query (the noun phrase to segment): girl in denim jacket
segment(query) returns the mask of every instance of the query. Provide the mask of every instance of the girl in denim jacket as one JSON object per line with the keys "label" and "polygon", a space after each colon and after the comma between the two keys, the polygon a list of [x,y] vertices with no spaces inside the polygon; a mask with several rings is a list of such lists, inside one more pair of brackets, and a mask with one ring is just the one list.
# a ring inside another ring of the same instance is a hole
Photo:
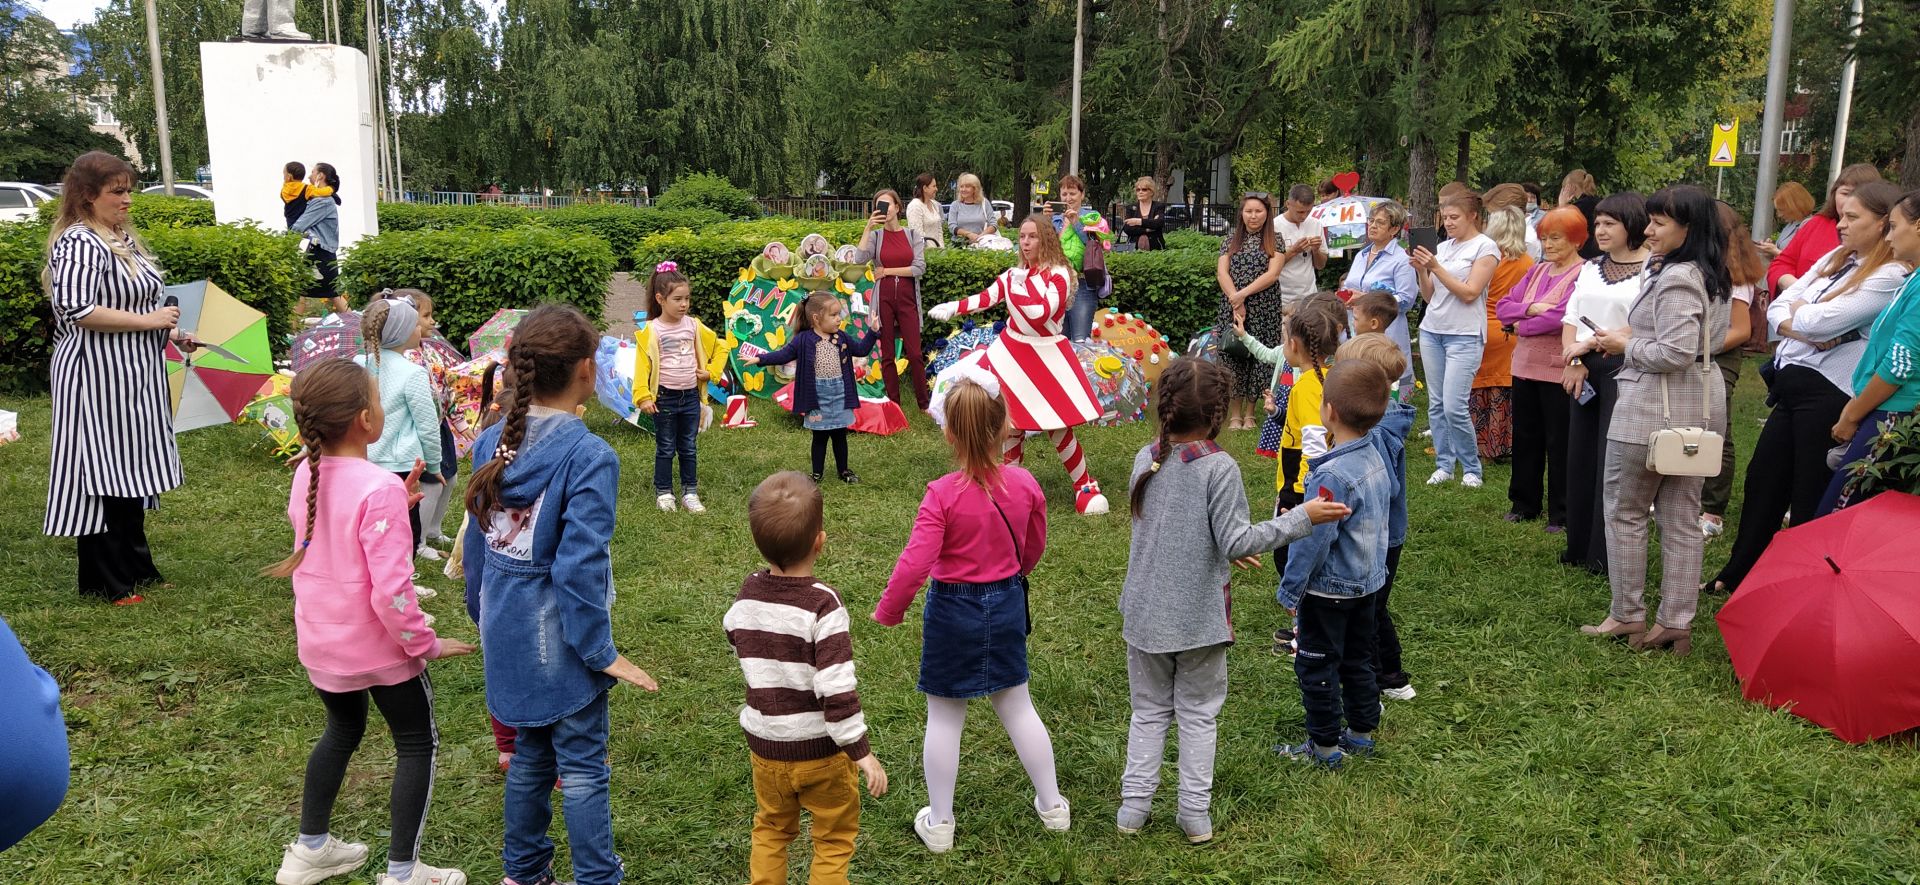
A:
{"label": "girl in denim jacket", "polygon": [[571,306],[549,305],[533,310],[518,327],[508,353],[512,403],[503,421],[484,431],[474,446],[475,471],[466,500],[475,530],[466,533],[463,559],[470,600],[476,600],[486,661],[486,698],[493,717],[517,730],[514,760],[506,775],[503,861],[507,885],[551,885],[554,847],[547,834],[552,819],[549,795],[557,775],[561,780],[574,871],[580,885],[614,885],[624,872],[613,847],[609,790],[607,690],[618,680],[657,691],[655,680],[616,651],[611,634],[612,581],[610,559],[619,464],[609,445],[589,432],[574,410],[594,395],[594,356],[599,336],[587,319]]}

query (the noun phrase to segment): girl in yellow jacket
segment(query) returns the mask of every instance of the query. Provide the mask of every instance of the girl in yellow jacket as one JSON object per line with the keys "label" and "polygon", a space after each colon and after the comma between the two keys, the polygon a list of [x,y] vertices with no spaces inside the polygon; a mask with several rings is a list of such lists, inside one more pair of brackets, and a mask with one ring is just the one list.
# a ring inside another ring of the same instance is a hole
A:
{"label": "girl in yellow jacket", "polygon": [[679,457],[683,495],[677,503],[691,513],[705,512],[697,488],[697,438],[707,382],[724,371],[726,351],[715,333],[690,314],[690,287],[687,277],[678,271],[676,263],[669,261],[658,264],[648,283],[648,324],[636,333],[637,352],[634,383],[635,405],[640,411],[653,416],[656,445],[654,483],[658,508],[669,513],[677,509],[672,482],[673,461]]}

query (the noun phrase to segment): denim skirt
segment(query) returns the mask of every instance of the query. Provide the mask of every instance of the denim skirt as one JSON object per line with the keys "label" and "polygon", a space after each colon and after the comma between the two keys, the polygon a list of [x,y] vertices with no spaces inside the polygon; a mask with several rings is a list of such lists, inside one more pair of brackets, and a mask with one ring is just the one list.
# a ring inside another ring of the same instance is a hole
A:
{"label": "denim skirt", "polygon": [[1027,583],[1024,576],[1017,575],[997,582],[976,584],[949,583],[936,580],[929,582],[923,608],[923,649],[917,689],[922,693],[943,698],[966,699],[989,695],[1028,682],[1027,639],[1030,626],[1027,605]]}
{"label": "denim skirt", "polygon": [[803,416],[803,426],[810,430],[826,431],[848,428],[854,423],[853,405],[846,402],[844,377],[836,375],[829,378],[819,378],[815,380],[816,407]]}

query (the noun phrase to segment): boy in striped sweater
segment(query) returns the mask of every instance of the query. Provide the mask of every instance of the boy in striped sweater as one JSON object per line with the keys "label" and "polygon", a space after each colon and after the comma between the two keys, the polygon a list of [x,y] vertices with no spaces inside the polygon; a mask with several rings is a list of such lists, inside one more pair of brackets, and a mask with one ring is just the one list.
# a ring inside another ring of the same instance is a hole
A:
{"label": "boy in striped sweater", "polygon": [[751,753],[756,805],[750,861],[752,885],[785,885],[789,845],[798,834],[801,809],[811,813],[814,850],[809,885],[846,884],[861,807],[855,768],[865,774],[870,795],[879,797],[887,791],[886,773],[870,748],[856,688],[847,613],[836,592],[813,576],[813,567],[825,542],[822,495],[817,483],[791,470],[770,476],[757,487],[749,500],[749,528],[769,568],[749,575],[724,619],[724,628],[743,669],[748,699],[739,716]]}

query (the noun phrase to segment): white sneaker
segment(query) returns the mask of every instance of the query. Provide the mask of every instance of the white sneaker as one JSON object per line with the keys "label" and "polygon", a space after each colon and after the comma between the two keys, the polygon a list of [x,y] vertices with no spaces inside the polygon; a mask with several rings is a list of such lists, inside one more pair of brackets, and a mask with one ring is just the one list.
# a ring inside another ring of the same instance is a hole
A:
{"label": "white sneaker", "polygon": [[395,878],[383,872],[376,877],[374,885],[466,885],[468,880],[465,873],[456,869],[446,869],[429,866],[423,863],[416,862],[411,877],[405,880]]}
{"label": "white sneaker", "polygon": [[1059,806],[1048,810],[1043,810],[1038,807],[1038,799],[1035,800],[1035,808],[1041,819],[1045,828],[1049,831],[1062,832],[1069,829],[1071,820],[1070,809],[1067,800],[1063,797]]}
{"label": "white sneaker", "polygon": [[432,561],[441,561],[444,557],[442,553],[423,541],[416,549],[416,558]]}
{"label": "white sneaker", "polygon": [[1463,487],[1477,489],[1483,486],[1481,475],[1469,473],[1463,475],[1461,483]]}
{"label": "white sneaker", "polygon": [[1381,689],[1381,695],[1385,698],[1401,701],[1413,700],[1418,695],[1412,684],[1401,687]]}
{"label": "white sneaker", "polygon": [[1426,484],[1430,486],[1437,486],[1452,481],[1453,477],[1452,472],[1442,469],[1436,469],[1427,479]]}
{"label": "white sneaker", "polygon": [[438,595],[436,589],[429,587],[415,584],[413,588],[417,599],[422,600],[431,599]]}
{"label": "white sneaker", "polygon": [[325,845],[317,850],[308,849],[297,841],[286,847],[281,864],[274,881],[279,885],[314,885],[327,879],[352,872],[365,864],[368,856],[368,848],[365,844],[344,842],[330,835]]}
{"label": "white sneaker", "polygon": [[658,508],[663,512],[673,512],[677,509],[675,499],[671,492],[658,495],[656,501]]}
{"label": "white sneaker", "polygon": [[937,854],[945,853],[952,849],[955,827],[953,823],[936,824],[932,823],[931,807],[921,807],[914,817],[914,830],[929,852]]}
{"label": "white sneaker", "polygon": [[437,620],[436,616],[430,613],[426,613],[422,612],[422,617],[426,627],[432,628],[435,624]]}
{"label": "white sneaker", "polygon": [[706,509],[697,494],[690,493],[683,496],[681,500],[681,504],[687,512],[697,514],[704,513]]}

